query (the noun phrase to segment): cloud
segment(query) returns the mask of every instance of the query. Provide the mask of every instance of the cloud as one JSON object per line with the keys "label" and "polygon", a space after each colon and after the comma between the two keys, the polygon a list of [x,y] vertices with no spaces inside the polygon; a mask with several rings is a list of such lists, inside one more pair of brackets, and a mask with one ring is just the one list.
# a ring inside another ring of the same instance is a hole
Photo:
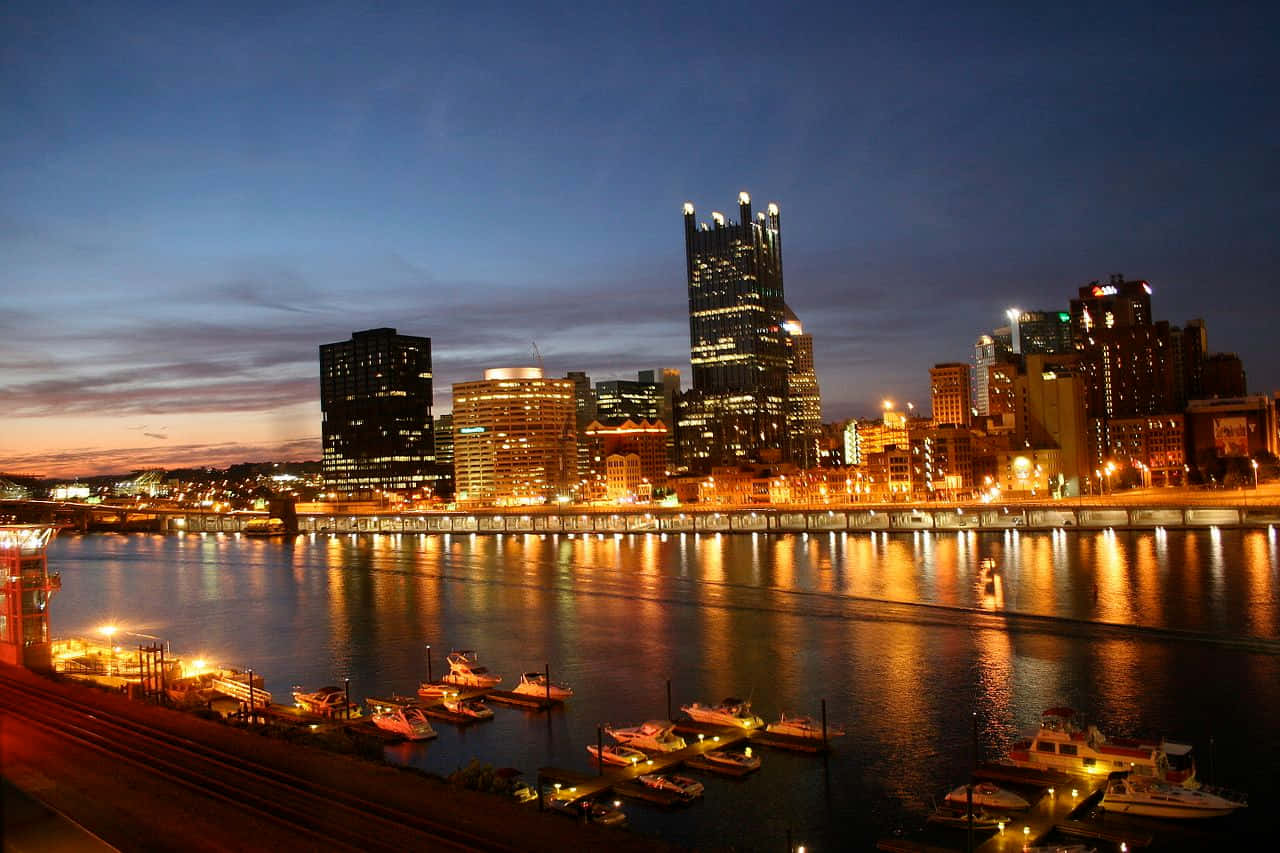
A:
{"label": "cloud", "polygon": [[0,470],[30,472],[44,476],[59,477],[86,476],[127,472],[144,468],[221,467],[244,461],[315,460],[322,454],[319,435],[288,439],[275,443],[257,443],[235,442],[175,445],[163,447],[131,447],[117,448],[83,447],[43,454],[18,454],[0,459]]}
{"label": "cloud", "polygon": [[162,440],[168,440],[168,436],[163,434],[156,433],[150,432],[144,432],[143,435],[152,438]]}

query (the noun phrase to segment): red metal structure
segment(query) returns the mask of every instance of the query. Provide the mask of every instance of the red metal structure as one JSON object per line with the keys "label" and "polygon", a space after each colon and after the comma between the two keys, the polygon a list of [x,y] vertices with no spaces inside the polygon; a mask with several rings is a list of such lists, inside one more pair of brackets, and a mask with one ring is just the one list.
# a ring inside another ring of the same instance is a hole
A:
{"label": "red metal structure", "polygon": [[48,602],[61,587],[61,579],[57,573],[51,574],[47,570],[46,549],[56,530],[48,525],[0,525],[0,646],[0,661],[43,671],[51,670],[51,647],[48,616]]}

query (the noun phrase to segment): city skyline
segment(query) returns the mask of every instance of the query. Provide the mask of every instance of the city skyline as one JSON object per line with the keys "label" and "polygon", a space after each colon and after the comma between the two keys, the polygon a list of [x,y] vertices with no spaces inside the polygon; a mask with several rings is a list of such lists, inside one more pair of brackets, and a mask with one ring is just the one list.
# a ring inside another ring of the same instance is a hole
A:
{"label": "city skyline", "polygon": [[687,303],[676,213],[687,199],[708,213],[751,189],[778,201],[788,222],[787,299],[812,335],[826,422],[872,413],[884,397],[926,405],[930,365],[969,359],[975,338],[1000,324],[1005,309],[1064,310],[1078,286],[1120,270],[1153,283],[1162,320],[1205,318],[1213,350],[1240,353],[1253,391],[1280,388],[1280,368],[1264,302],[1274,286],[1274,198],[1261,191],[1276,175],[1266,152],[1277,122],[1262,106],[1275,95],[1276,72],[1265,64],[1265,12],[1199,10],[1154,16],[1141,10],[941,13],[927,6],[788,14],[762,33],[705,10],[683,10],[675,33],[657,16],[618,17],[591,7],[558,16],[458,14],[443,22],[425,11],[394,9],[379,17],[339,6],[262,18],[234,5],[215,18],[174,10],[134,14],[20,3],[8,8],[0,98],[14,125],[0,136],[5,310],[0,322],[0,395],[7,409],[0,435],[0,469],[51,475],[321,456],[316,346],[384,325],[434,340],[436,412],[446,411],[451,383],[482,377],[484,368],[535,364],[534,340],[552,377],[582,369],[594,380],[624,379],[651,365],[678,367],[689,384]]}

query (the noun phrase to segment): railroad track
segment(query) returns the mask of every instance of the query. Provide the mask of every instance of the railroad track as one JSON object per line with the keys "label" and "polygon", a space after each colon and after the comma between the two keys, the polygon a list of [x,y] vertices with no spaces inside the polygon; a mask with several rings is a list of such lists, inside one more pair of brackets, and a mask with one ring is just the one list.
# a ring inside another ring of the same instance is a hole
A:
{"label": "railroad track", "polygon": [[24,722],[163,779],[232,805],[332,849],[402,852],[407,849],[513,851],[520,848],[381,803],[167,732],[151,728],[97,706],[45,692],[25,682],[0,674],[0,709],[19,715]]}

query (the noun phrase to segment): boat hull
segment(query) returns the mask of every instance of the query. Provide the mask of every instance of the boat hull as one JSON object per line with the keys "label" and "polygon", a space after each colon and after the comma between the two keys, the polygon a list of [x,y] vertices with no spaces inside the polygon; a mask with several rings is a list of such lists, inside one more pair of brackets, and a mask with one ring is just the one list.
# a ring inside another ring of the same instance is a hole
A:
{"label": "boat hull", "polygon": [[1197,807],[1175,803],[1167,804],[1144,801],[1132,801],[1118,800],[1104,796],[1101,805],[1104,810],[1115,813],[1177,819],[1191,819],[1221,817],[1234,813],[1240,806],[1235,805],[1215,807]]}

